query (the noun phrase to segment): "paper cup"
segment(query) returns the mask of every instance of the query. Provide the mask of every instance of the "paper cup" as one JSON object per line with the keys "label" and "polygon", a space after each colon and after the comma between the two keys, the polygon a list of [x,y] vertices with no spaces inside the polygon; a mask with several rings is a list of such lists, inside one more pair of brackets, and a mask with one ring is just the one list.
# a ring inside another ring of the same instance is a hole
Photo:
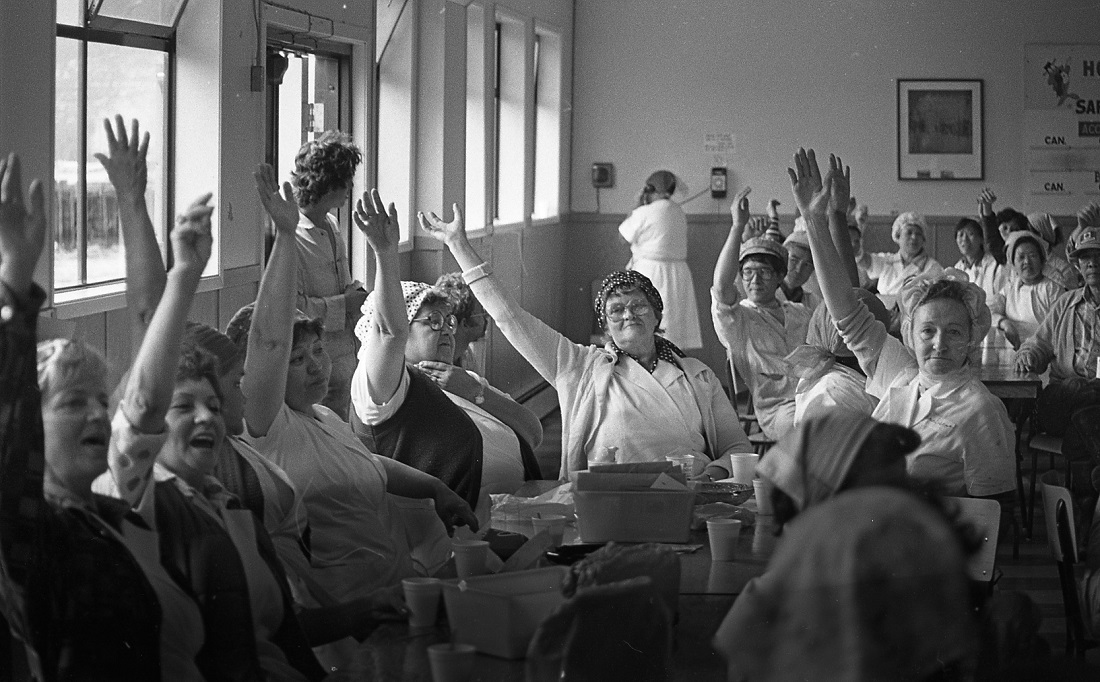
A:
{"label": "paper cup", "polygon": [[694,475],[695,457],[689,454],[676,454],[674,455],[667,455],[665,459],[681,469],[685,477],[690,479]]}
{"label": "paper cup", "polygon": [[540,517],[534,517],[531,519],[534,529],[535,535],[545,531],[549,533],[551,540],[555,546],[560,546],[563,541],[566,520],[563,515],[545,514]]}
{"label": "paper cup", "polygon": [[753,479],[754,493],[757,506],[757,512],[759,515],[770,516],[774,514],[771,497],[772,492],[774,488],[773,484],[768,479]]}
{"label": "paper cup", "polygon": [[457,574],[460,579],[484,574],[486,570],[486,562],[489,542],[481,540],[457,540],[452,543]]}
{"label": "paper cup", "polygon": [[428,646],[428,656],[433,682],[466,682],[471,676],[475,659],[475,649],[472,645],[443,643]]}
{"label": "paper cup", "polygon": [[410,629],[417,630],[432,629],[436,623],[442,588],[441,581],[435,578],[420,577],[402,579],[405,600],[410,614],[409,623]]}
{"label": "paper cup", "polygon": [[731,477],[735,482],[745,484],[751,484],[755,477],[755,468],[759,460],[759,455],[753,454],[733,454],[731,457]]}
{"label": "paper cup", "polygon": [[708,536],[711,552],[712,561],[734,561],[736,557],[736,550],[741,527],[741,520],[721,518],[719,519],[708,519],[707,524]]}

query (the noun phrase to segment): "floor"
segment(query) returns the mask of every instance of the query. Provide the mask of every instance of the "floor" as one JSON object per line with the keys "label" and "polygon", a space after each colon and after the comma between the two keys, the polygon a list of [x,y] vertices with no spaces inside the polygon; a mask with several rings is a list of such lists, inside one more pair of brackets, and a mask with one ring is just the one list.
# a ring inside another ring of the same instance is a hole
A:
{"label": "floor", "polygon": [[[1012,558],[1012,531],[1006,528],[999,538],[996,566],[1002,574],[995,589],[1023,591],[1038,605],[1042,615],[1041,633],[1056,654],[1064,654],[1066,639],[1066,624],[1058,574],[1049,550],[1040,494],[1036,490],[1037,505],[1032,539],[1021,536],[1019,558]],[[555,410],[543,420],[544,435],[542,444],[534,451],[545,479],[554,479],[560,465],[561,441],[561,427],[560,412]],[[1089,652],[1088,661],[1100,665],[1100,648]],[[1048,466],[1046,457],[1039,457],[1040,476]],[[1025,491],[1029,482],[1025,477]]]}

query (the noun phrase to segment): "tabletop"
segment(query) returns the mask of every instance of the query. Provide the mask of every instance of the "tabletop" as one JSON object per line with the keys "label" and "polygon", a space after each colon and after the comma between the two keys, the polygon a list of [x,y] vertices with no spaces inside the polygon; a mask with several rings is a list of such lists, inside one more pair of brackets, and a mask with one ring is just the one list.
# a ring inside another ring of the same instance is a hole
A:
{"label": "tabletop", "polygon": [[1011,398],[1036,399],[1042,387],[1042,376],[1034,373],[1025,373],[1016,371],[1014,366],[1001,365],[982,365],[977,368],[977,375],[980,381],[996,396],[1003,399]]}

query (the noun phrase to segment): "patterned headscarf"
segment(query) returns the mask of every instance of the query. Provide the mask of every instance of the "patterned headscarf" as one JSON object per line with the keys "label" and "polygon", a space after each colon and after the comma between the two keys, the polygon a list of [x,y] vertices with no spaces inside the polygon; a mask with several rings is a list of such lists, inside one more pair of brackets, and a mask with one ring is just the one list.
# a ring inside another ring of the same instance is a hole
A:
{"label": "patterned headscarf", "polygon": [[[634,270],[627,271],[615,271],[606,276],[594,301],[594,307],[598,323],[601,327],[606,329],[607,323],[605,309],[608,296],[618,288],[640,289],[655,312],[659,322],[663,314],[664,305],[661,295],[648,277]],[[677,357],[685,357],[684,353],[670,341],[655,334],[657,357],[671,363],[678,365]],[[621,349],[612,340],[608,346],[618,354],[634,357]],[[646,368],[653,372],[652,368]]]}
{"label": "patterned headscarf", "polygon": [[934,276],[923,276],[914,278],[903,288],[898,301],[902,316],[902,339],[909,348],[913,348],[912,338],[913,320],[916,309],[926,301],[929,292],[933,286],[941,281],[957,282],[960,286],[962,297],[961,303],[966,307],[970,321],[970,337],[969,348],[972,358],[991,327],[991,314],[987,305],[984,289],[970,282],[966,274],[954,268],[947,268],[942,274]]}
{"label": "patterned headscarf", "polygon": [[[426,298],[433,290],[432,285],[420,282],[410,281],[402,281],[401,285],[407,318],[410,324]],[[361,342],[365,341],[376,307],[377,296],[376,291],[372,291],[368,296],[362,307],[362,315],[355,325],[354,333]]]}

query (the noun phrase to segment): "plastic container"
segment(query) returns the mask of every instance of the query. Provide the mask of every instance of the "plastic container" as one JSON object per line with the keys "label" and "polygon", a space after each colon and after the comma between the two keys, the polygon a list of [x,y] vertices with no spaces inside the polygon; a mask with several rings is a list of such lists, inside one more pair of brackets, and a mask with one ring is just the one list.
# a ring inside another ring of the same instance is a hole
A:
{"label": "plastic container", "polygon": [[508,659],[519,659],[525,657],[528,645],[537,627],[565,601],[561,588],[567,569],[560,566],[470,578],[463,581],[444,582],[443,593],[453,642],[472,645],[480,652]]}
{"label": "plastic container", "polygon": [[683,543],[688,541],[695,494],[691,491],[629,491],[575,490],[574,497],[579,535],[582,542],[660,542]]}

